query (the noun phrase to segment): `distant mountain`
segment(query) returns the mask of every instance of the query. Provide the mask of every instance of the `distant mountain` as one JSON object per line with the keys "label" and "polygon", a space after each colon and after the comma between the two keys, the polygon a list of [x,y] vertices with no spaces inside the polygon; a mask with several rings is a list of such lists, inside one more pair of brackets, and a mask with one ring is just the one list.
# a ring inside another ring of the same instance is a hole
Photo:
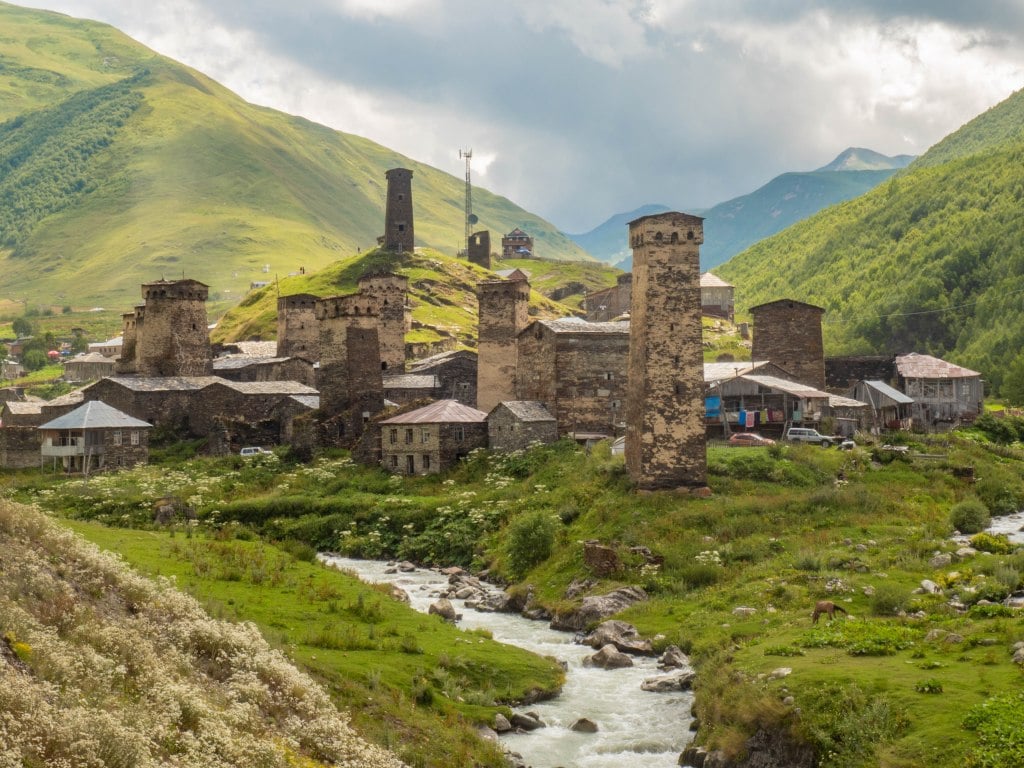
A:
{"label": "distant mountain", "polygon": [[[705,241],[701,249],[702,270],[712,269],[759,240],[769,236],[832,205],[858,196],[880,184],[914,158],[906,155],[890,157],[866,149],[848,148],[822,169],[809,172],[793,172],[780,175],[752,193],[719,204],[710,209],[691,209],[686,212],[705,217]],[[668,210],[665,206],[649,205],[628,214],[618,214],[588,233],[568,236],[596,258],[613,263],[627,272],[631,267],[631,254],[626,243],[625,223],[638,216]]]}
{"label": "distant mountain", "polygon": [[736,286],[738,312],[767,300],[790,297],[825,307],[824,328],[827,353],[883,353],[915,351],[937,355],[984,373],[988,392],[1000,392],[1024,403],[1024,303],[1024,215],[1024,91],[1020,91],[960,128],[883,185],[862,196],[826,210],[744,251],[716,271]]}
{"label": "distant mountain", "polygon": [[[385,171],[396,166],[413,169],[416,243],[454,255],[464,235],[464,181],[372,142],[247,102],[200,73],[152,52],[109,26],[0,3],[0,252],[0,298],[27,304],[129,307],[138,301],[140,282],[185,274],[210,285],[214,311],[238,302],[253,283],[306,268],[311,271],[374,246],[383,230]],[[535,238],[535,253],[544,258],[587,260],[589,256],[551,224],[480,187],[474,191],[475,212],[494,240],[519,225]]]}

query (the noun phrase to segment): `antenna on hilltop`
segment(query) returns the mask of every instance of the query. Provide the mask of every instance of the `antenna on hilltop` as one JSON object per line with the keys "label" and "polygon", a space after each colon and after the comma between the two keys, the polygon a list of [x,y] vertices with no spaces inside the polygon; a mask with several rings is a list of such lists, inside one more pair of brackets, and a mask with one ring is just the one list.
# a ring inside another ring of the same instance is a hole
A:
{"label": "antenna on hilltop", "polygon": [[472,149],[459,149],[459,157],[465,159],[466,170],[465,171],[465,220],[464,249],[463,253],[468,256],[468,246],[472,233],[473,226],[479,221],[478,217],[472,213],[471,159],[472,157]]}

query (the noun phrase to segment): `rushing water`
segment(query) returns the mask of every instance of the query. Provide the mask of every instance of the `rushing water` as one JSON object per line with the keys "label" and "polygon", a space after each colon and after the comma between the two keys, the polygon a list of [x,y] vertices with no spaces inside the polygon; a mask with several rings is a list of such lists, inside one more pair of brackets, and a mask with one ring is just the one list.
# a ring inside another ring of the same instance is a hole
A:
{"label": "rushing water", "polygon": [[[551,630],[545,622],[532,621],[515,614],[479,612],[465,607],[462,600],[451,600],[457,611],[463,615],[459,625],[466,629],[485,628],[499,641],[552,657],[567,664],[566,682],[561,694],[553,700],[532,704],[522,709],[536,712],[547,727],[529,733],[504,735],[501,739],[507,748],[522,755],[525,762],[535,768],[667,768],[678,765],[679,755],[689,740],[690,710],[693,695],[689,692],[655,693],[640,690],[642,680],[660,673],[653,658],[632,656],[635,667],[613,670],[583,667],[581,660],[595,650],[573,643],[573,634]],[[448,583],[446,576],[431,570],[386,574],[386,563],[323,555],[322,560],[359,575],[364,581],[393,583],[409,595],[412,607],[425,613]],[[577,719],[586,717],[599,725],[597,734],[576,733],[569,728]]]}

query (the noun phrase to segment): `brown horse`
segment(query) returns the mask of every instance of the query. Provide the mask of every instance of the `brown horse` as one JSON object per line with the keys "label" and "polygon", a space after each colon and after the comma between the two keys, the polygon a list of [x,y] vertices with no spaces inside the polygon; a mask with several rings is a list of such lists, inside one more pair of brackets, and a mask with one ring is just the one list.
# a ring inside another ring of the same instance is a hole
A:
{"label": "brown horse", "polygon": [[816,624],[821,614],[827,614],[831,622],[833,619],[836,611],[849,615],[845,609],[831,601],[825,600],[817,601],[812,614],[812,624]]}

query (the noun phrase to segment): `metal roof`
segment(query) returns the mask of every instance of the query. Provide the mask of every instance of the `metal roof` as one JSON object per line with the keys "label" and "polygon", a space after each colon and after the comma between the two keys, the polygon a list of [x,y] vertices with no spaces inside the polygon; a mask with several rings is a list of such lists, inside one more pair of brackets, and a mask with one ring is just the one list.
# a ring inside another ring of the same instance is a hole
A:
{"label": "metal roof", "polygon": [[394,374],[382,376],[383,386],[384,389],[434,389],[440,385],[436,376],[432,374]]}
{"label": "metal roof", "polygon": [[829,406],[833,408],[864,408],[868,407],[868,404],[855,399],[833,394],[829,396]]}
{"label": "metal roof", "polygon": [[739,377],[745,380],[801,398],[826,399],[830,398],[830,394],[806,385],[772,376],[751,374],[747,374]]}
{"label": "metal roof", "polygon": [[700,287],[705,288],[716,288],[720,287],[725,288],[731,288],[735,286],[723,280],[710,272],[701,273],[700,280]]}
{"label": "metal roof", "polygon": [[213,359],[213,370],[235,370],[254,365],[266,365],[284,362],[292,358],[284,357],[260,357],[245,355],[230,355]]}
{"label": "metal roof", "polygon": [[132,377],[128,376],[120,377],[106,377],[98,383],[105,381],[111,382],[132,391],[142,392],[149,391],[155,392],[162,391],[195,391],[214,383],[229,383],[225,380],[215,376],[191,377]]}
{"label": "metal roof", "polygon": [[914,353],[896,356],[895,363],[900,376],[907,378],[936,379],[965,378],[977,377],[982,374],[929,355]]}
{"label": "metal roof", "polygon": [[441,400],[418,409],[383,420],[380,424],[414,424],[459,423],[481,423],[486,421],[487,414],[481,411],[462,404],[455,400]]}
{"label": "metal roof", "polygon": [[910,397],[882,381],[878,380],[865,380],[864,383],[867,387],[874,390],[898,404],[911,404],[915,401]]}
{"label": "metal roof", "polygon": [[769,364],[769,361],[735,361],[727,362],[704,363],[703,367],[705,383],[715,383],[731,379],[741,375],[754,372],[758,368]]}
{"label": "metal roof", "polygon": [[129,428],[135,429],[152,427],[149,423],[130,416],[112,407],[101,401],[93,400],[84,403],[74,410],[42,425],[37,429],[44,430]]}
{"label": "metal roof", "polygon": [[494,414],[499,408],[504,407],[520,420],[526,422],[538,422],[555,421],[555,419],[551,414],[543,403],[538,401],[502,401],[489,413]]}
{"label": "metal roof", "polygon": [[268,381],[246,382],[235,382],[217,379],[216,383],[246,395],[320,395],[318,390],[302,383],[293,381]]}

